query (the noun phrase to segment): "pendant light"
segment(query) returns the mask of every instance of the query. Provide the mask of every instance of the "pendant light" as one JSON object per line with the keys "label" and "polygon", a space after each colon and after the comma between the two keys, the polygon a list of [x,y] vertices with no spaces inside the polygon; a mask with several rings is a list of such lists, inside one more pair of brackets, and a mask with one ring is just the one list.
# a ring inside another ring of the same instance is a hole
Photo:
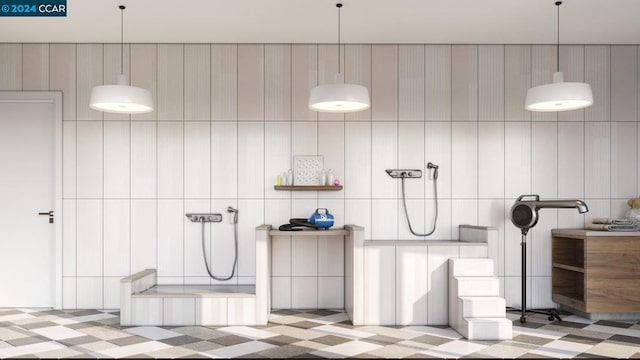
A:
{"label": "pendant light", "polygon": [[343,74],[341,73],[340,56],[341,47],[340,40],[340,10],[343,3],[337,3],[338,13],[338,73],[336,76],[336,83],[317,86],[311,89],[309,100],[309,108],[314,111],[323,112],[339,113],[354,112],[365,110],[370,107],[369,92],[365,86],[354,84],[345,84]]}
{"label": "pendant light", "polygon": [[96,110],[113,113],[138,114],[145,113],[153,111],[153,101],[151,93],[147,90],[142,88],[127,85],[127,81],[123,69],[124,58],[123,49],[123,14],[126,7],[120,4],[121,16],[121,62],[120,73],[117,81],[117,85],[103,85],[93,87],[90,100],[90,107]]}
{"label": "pendant light", "polygon": [[559,68],[560,22],[559,15],[561,1],[554,2],[557,7],[557,70],[553,75],[553,83],[537,86],[529,89],[526,96],[525,106],[526,110],[537,112],[552,112],[572,110],[589,107],[593,104],[593,98],[591,86],[587,83],[573,82],[564,82],[563,75]]}

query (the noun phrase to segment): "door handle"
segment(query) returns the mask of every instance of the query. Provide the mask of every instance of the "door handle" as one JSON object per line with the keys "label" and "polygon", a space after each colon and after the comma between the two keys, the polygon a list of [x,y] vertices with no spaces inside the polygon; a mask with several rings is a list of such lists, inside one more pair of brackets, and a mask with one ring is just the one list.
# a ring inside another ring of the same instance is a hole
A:
{"label": "door handle", "polygon": [[51,211],[47,212],[39,212],[38,215],[44,216],[48,216],[49,218],[49,223],[53,224],[54,222],[54,211]]}

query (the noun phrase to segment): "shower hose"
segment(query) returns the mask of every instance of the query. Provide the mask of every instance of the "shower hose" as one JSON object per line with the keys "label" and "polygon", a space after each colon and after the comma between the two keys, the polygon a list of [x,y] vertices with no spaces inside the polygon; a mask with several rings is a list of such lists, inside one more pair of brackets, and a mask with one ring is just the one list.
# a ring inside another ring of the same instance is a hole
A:
{"label": "shower hose", "polygon": [[202,244],[202,248],[204,260],[207,272],[209,276],[213,279],[220,281],[226,281],[231,279],[235,274],[236,267],[238,258],[238,211],[234,212],[234,217],[233,221],[234,225],[234,244],[235,248],[234,257],[234,261],[231,273],[228,277],[223,277],[212,274],[206,253],[205,240],[205,225],[204,218],[201,218],[200,223],[201,221]]}
{"label": "shower hose", "polygon": [[404,210],[410,232],[416,236],[428,236],[432,235],[435,231],[438,217],[438,204],[437,181],[437,170],[434,174],[434,184],[435,206],[435,214],[433,224],[431,231],[425,234],[421,234],[414,231],[412,227],[410,219],[407,208],[405,192],[405,178],[403,177],[401,178],[402,196]]}

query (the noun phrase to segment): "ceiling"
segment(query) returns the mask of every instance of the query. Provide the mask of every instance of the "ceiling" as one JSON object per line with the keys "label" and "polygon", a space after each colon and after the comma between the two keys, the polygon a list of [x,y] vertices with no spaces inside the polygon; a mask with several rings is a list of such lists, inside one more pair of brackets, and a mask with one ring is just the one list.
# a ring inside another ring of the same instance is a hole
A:
{"label": "ceiling", "polygon": [[[118,5],[127,5],[125,12],[125,42],[150,43],[335,43],[337,38],[337,11],[334,0],[109,0],[67,0],[67,18],[30,17],[26,18],[3,17],[0,22],[0,42],[119,42],[120,19]],[[350,43],[556,43],[556,8],[552,0],[343,0],[342,17],[342,42]],[[576,44],[640,44],[640,0],[565,0],[561,8],[561,43]]]}

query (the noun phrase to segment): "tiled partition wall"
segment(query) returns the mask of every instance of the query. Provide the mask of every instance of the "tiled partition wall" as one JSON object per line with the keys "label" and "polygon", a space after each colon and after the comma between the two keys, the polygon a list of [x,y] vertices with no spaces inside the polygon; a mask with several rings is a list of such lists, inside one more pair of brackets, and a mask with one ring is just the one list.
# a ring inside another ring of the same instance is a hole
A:
{"label": "tiled partition wall", "polygon": [[[371,89],[372,109],[346,115],[313,113],[306,108],[310,87],[333,80],[338,65],[336,45],[188,44],[134,44],[125,46],[125,70],[133,84],[152,90],[156,103],[156,112],[128,117],[99,113],[87,107],[92,86],[115,83],[120,64],[118,44],[1,44],[0,49],[0,89],[5,90],[63,90],[64,99],[64,308],[118,308],[118,279],[145,268],[157,268],[160,283],[208,283],[201,256],[199,226],[185,221],[186,211],[224,211],[229,204],[240,208],[240,248],[237,283],[252,283],[254,274],[254,228],[263,223],[278,225],[293,217],[306,217],[317,207],[326,207],[336,216],[337,227],[349,222],[366,227],[366,240],[416,239],[408,232],[401,206],[399,182],[386,176],[385,168],[423,168],[428,160],[440,165],[438,227],[433,239],[457,239],[457,224],[497,225],[500,230],[500,274],[509,304],[519,303],[520,235],[508,220],[508,209],[519,194],[538,193],[544,198],[583,198],[591,210],[583,217],[573,210],[541,210],[539,224],[529,234],[530,303],[534,306],[551,305],[550,286],[551,266],[549,229],[557,227],[579,227],[593,217],[624,215],[626,199],[638,195],[638,46],[560,46],[560,66],[567,80],[587,81],[594,88],[595,104],[588,109],[563,113],[530,113],[522,109],[527,88],[549,82],[555,66],[556,46],[536,45],[347,45],[342,53],[347,81],[366,85]],[[275,176],[289,168],[292,154],[324,154],[325,164],[346,187],[340,192],[300,192],[274,191]],[[418,232],[430,229],[433,212],[433,181],[427,178],[407,181],[408,206]],[[207,227],[207,241],[213,241],[213,270],[224,275],[231,269],[233,226],[226,221]]]}

